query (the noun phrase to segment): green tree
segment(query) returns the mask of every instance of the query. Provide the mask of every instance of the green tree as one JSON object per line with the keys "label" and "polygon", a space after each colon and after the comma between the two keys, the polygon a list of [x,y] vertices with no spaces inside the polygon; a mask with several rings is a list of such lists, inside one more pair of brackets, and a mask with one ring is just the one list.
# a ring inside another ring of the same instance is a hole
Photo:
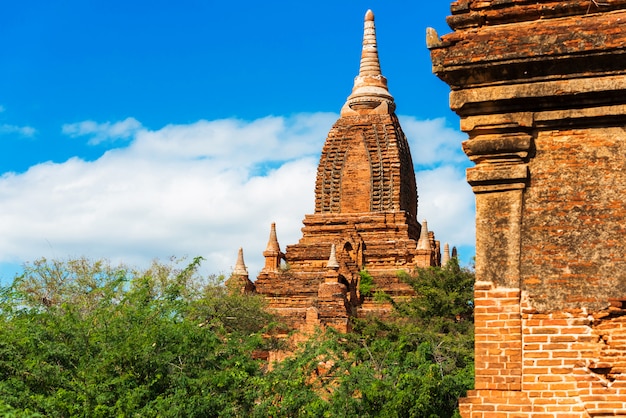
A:
{"label": "green tree", "polygon": [[263,300],[226,287],[221,277],[202,278],[196,272],[201,260],[196,259],[179,269],[180,263],[155,264],[143,271],[82,259],[63,261],[41,259],[27,266],[24,274],[7,287],[0,289],[0,413],[10,416],[93,417],[125,416],[158,417],[178,416],[261,417],[410,417],[453,416],[458,399],[473,383],[472,273],[453,261],[444,268],[432,268],[401,276],[417,291],[413,299],[400,302],[380,293],[375,296],[393,303],[394,311],[388,318],[366,318],[353,321],[353,333],[341,334],[330,329],[311,338],[291,357],[266,371],[266,364],[255,359],[254,353],[278,347],[270,337],[275,319],[265,311]]}
{"label": "green tree", "polygon": [[256,350],[266,348],[267,340],[262,335],[273,319],[265,310],[261,299],[229,291],[218,278],[202,279],[196,272],[201,259],[196,259],[184,268],[156,263],[146,271],[136,271],[122,266],[114,267],[103,261],[92,262],[88,260],[50,261],[42,259],[26,267],[25,272],[0,293],[0,399],[17,414],[32,411],[49,416],[163,416],[249,416],[256,402],[256,381],[262,377],[263,365],[251,355]]}
{"label": "green tree", "polygon": [[294,416],[363,417],[448,417],[457,415],[458,398],[473,386],[473,271],[459,267],[455,259],[445,266],[418,270],[415,275],[402,274],[402,278],[413,287],[417,295],[409,301],[397,302],[385,297],[396,308],[389,318],[368,318],[356,320],[353,325],[354,333],[342,334],[329,330],[312,338],[291,358],[279,364],[265,377],[262,400],[256,407],[256,416],[290,417]]}

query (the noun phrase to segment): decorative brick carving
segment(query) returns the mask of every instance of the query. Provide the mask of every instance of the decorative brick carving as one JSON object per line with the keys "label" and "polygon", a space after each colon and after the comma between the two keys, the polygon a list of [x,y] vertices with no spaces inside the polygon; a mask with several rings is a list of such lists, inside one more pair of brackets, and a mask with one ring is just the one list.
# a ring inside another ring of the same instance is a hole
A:
{"label": "decorative brick carving", "polygon": [[626,346],[624,342],[624,312],[620,301],[626,297],[626,134],[626,34],[626,0],[601,1],[460,0],[452,3],[452,15],[447,22],[456,31],[441,38],[431,29],[427,36],[435,74],[451,86],[450,106],[461,118],[461,129],[469,134],[462,147],[475,166],[467,170],[467,178],[476,195],[477,216],[476,295],[476,387],[460,405],[463,417],[626,416]]}

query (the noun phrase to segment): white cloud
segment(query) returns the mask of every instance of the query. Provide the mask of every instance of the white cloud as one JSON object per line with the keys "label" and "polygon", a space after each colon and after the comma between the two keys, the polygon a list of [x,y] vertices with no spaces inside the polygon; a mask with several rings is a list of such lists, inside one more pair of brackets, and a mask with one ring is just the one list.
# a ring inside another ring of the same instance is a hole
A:
{"label": "white cloud", "polygon": [[338,115],[331,113],[317,113],[296,115],[289,118],[270,116],[250,122],[234,119],[211,121],[202,120],[188,125],[169,125],[157,131],[140,131],[132,147],[133,152],[156,159],[209,159],[215,164],[226,167],[241,166],[247,167],[251,165],[272,162],[286,161],[305,155],[319,154],[325,137]]}
{"label": "white cloud", "polygon": [[431,170],[417,171],[416,176],[419,197],[418,204],[418,220],[426,219],[430,230],[434,231],[437,238],[443,242],[448,242],[451,246],[473,246],[475,242],[475,224],[474,220],[475,208],[475,202],[473,193],[465,178],[464,170],[459,170],[458,166],[444,165]]}
{"label": "white cloud", "polygon": [[426,219],[430,230],[434,231],[437,239],[443,244],[447,242],[451,246],[462,247],[465,252],[460,254],[462,262],[469,263],[475,252],[475,202],[473,193],[465,178],[465,169],[472,164],[462,151],[461,144],[468,136],[448,126],[445,117],[429,120],[418,120],[411,116],[400,116],[402,127],[408,139],[415,168],[419,199],[418,204],[418,220]]}
{"label": "white cloud", "polygon": [[31,137],[35,135],[36,129],[32,127],[28,126],[19,126],[7,124],[2,124],[0,127],[0,134],[12,134],[14,133],[23,136],[27,137]]}
{"label": "white cloud", "polygon": [[[97,160],[87,162],[75,157],[61,164],[47,163],[34,166],[22,174],[6,173],[0,177],[0,230],[4,232],[0,243],[0,263],[32,260],[43,256],[50,257],[87,256],[144,265],[154,258],[166,259],[173,255],[204,256],[208,272],[228,273],[234,264],[238,248],[243,246],[250,273],[255,275],[263,265],[262,252],[266,246],[271,222],[276,222],[281,248],[300,240],[303,216],[314,211],[314,185],[319,153],[336,113],[297,114],[290,117],[268,117],[249,122],[233,119],[198,122],[186,125],[170,125],[151,132],[131,117],[122,122],[99,124],[90,121],[64,126],[64,132],[71,136],[91,135],[95,138],[129,137],[131,141],[127,146],[108,151]],[[420,216],[427,217],[438,238],[457,245],[473,241],[473,197],[464,179],[462,167],[446,165],[418,174]],[[439,136],[431,121],[421,122],[413,119],[407,132],[420,128],[420,122],[431,129],[431,148],[441,149],[437,142],[450,140],[446,127]],[[414,155],[422,145],[412,143]]]}
{"label": "white cloud", "polygon": [[410,116],[400,116],[401,125],[410,143],[414,165],[416,169],[425,168],[430,168],[444,164],[466,164],[468,160],[461,148],[461,142],[468,138],[466,135],[448,126],[445,118],[440,118],[429,120],[418,120],[414,117]]}
{"label": "white cloud", "polygon": [[[9,134],[16,134],[20,136],[29,137],[33,137],[37,133],[36,129],[30,126],[21,126],[10,124],[0,124],[0,135]],[[5,112],[6,108],[2,105],[0,105],[0,113]]]}
{"label": "white cloud", "polygon": [[88,144],[95,145],[107,141],[127,140],[132,138],[142,127],[141,123],[131,117],[124,120],[113,123],[109,122],[99,123],[90,120],[76,123],[62,125],[62,132],[71,137],[90,136]]}

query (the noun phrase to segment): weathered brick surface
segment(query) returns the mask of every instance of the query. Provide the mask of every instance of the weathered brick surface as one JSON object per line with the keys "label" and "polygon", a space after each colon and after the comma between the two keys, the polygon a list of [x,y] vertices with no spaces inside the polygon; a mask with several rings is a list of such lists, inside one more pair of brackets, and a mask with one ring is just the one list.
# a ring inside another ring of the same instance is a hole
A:
{"label": "weathered brick surface", "polygon": [[465,29],[473,27],[489,26],[510,23],[518,23],[527,21],[546,20],[544,19],[593,14],[599,11],[604,12],[621,9],[626,4],[626,0],[597,1],[591,0],[568,1],[550,0],[460,0],[452,3],[451,7],[452,15],[448,17],[447,21],[453,29]]}
{"label": "weathered brick surface", "polygon": [[524,213],[522,239],[522,286],[529,294],[536,309],[549,310],[559,307],[571,308],[584,306],[591,309],[599,309],[607,306],[609,297],[626,296],[625,282],[626,259],[626,132],[623,127],[595,127],[586,129],[569,129],[540,131],[535,139],[536,155],[530,162],[531,182],[524,196]]}
{"label": "weathered brick surface", "polygon": [[467,179],[476,194],[477,215],[476,354],[476,388],[460,403],[463,417],[571,417],[626,416],[626,204],[626,72],[625,45],[626,0],[600,1],[459,0],[453,3],[449,22],[456,31],[439,39],[430,32],[428,40],[435,73],[452,87],[450,105],[461,116],[461,128],[470,135],[462,148],[476,166],[468,170]]}
{"label": "weathered brick surface", "polygon": [[[612,13],[585,13],[592,1],[550,1],[554,4],[558,3],[567,8],[572,15],[579,11],[575,16],[552,19],[541,17],[542,3],[534,1],[526,5],[527,11],[525,18],[534,14],[535,19],[504,25],[483,25],[454,32],[443,37],[446,48],[432,49],[433,70],[454,89],[514,79],[532,81],[542,78],[558,79],[565,75],[594,71],[602,73],[619,71],[626,54],[623,46],[626,40],[626,33],[624,29],[625,1],[611,1]],[[503,16],[506,11],[511,11],[510,18],[520,17],[515,7],[485,8],[476,13]],[[545,65],[548,58],[551,65]]]}

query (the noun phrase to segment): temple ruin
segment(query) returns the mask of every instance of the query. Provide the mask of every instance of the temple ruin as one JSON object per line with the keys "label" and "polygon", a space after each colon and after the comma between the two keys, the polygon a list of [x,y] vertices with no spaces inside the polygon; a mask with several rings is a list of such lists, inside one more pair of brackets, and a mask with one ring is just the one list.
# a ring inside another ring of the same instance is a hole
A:
{"label": "temple ruin", "polygon": [[[439,243],[424,223],[417,222],[417,193],[414,169],[408,143],[395,113],[395,102],[387,87],[387,81],[380,69],[373,13],[369,10],[365,16],[363,43],[359,74],[355,79],[353,90],[341,110],[340,117],[330,131],[323,147],[317,173],[315,188],[315,211],[303,219],[302,237],[297,244],[288,245],[283,253],[277,237],[276,224],[271,226],[269,242],[264,252],[265,266],[254,283],[248,280],[243,260],[237,274],[247,286],[268,300],[269,308],[283,317],[292,329],[306,330],[315,327],[331,326],[343,332],[350,330],[350,317],[360,317],[372,312],[383,315],[391,306],[373,302],[372,292],[382,291],[398,299],[412,296],[412,289],[396,277],[398,271],[441,264]],[[365,276],[372,277],[371,291],[365,292],[360,284]]]}
{"label": "temple ruin", "polygon": [[463,417],[626,417],[626,0],[579,0],[575,1],[535,0],[460,0],[452,3],[448,24],[455,31],[440,38],[431,28],[426,35],[435,74],[451,87],[450,106],[461,117],[461,129],[469,135],[462,147],[475,166],[467,170],[467,179],[476,195],[476,283],[475,288],[476,386],[460,404]]}

